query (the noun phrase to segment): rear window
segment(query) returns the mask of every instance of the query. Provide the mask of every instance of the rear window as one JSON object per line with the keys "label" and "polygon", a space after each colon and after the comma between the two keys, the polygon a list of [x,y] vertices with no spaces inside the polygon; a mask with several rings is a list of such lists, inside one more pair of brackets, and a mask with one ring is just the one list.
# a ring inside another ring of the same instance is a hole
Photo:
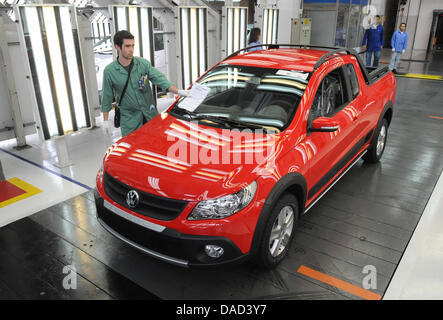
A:
{"label": "rear window", "polygon": [[351,91],[353,99],[358,95],[359,91],[359,85],[356,73],[354,68],[352,64],[348,64],[343,67],[346,76],[350,79]]}

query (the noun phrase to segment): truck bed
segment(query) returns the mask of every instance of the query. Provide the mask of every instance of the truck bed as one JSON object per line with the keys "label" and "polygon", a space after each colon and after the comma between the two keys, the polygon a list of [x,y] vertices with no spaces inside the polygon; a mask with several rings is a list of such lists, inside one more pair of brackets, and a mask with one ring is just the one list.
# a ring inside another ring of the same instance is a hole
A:
{"label": "truck bed", "polygon": [[386,65],[380,65],[382,66],[374,67],[366,67],[367,73],[368,74],[369,84],[367,85],[372,85],[372,84],[380,79],[390,72],[388,66]]}

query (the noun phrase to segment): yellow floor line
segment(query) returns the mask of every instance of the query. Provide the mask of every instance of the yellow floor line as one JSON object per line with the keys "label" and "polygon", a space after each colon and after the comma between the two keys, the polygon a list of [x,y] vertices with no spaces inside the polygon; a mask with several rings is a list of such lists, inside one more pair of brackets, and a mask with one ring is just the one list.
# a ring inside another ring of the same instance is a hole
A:
{"label": "yellow floor line", "polygon": [[42,192],[44,192],[43,191],[37,188],[18,178],[13,178],[6,180],[9,182],[19,188],[25,191],[26,193],[2,202],[0,202],[0,208],[5,207],[12,204],[30,197]]}
{"label": "yellow floor line", "polygon": [[397,76],[401,77],[414,78],[420,79],[435,80],[442,80],[442,76],[434,75],[420,74],[410,73],[406,73],[408,74],[400,75],[397,74]]}

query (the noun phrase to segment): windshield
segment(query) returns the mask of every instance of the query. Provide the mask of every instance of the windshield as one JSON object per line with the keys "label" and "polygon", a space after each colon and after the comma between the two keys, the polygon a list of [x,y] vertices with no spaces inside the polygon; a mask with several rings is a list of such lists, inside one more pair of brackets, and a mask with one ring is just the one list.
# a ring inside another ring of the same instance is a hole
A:
{"label": "windshield", "polygon": [[[211,70],[194,85],[191,91],[200,87],[198,99],[182,98],[171,111],[176,114],[183,114],[184,110],[187,115],[191,114],[196,116],[192,119],[207,120],[210,116],[217,117],[219,121],[225,119],[231,123],[251,124],[257,126],[272,127],[282,131],[289,125],[297,109],[307,84],[309,73],[301,71],[284,70],[243,66],[221,65]],[[200,95],[203,90],[204,94]]]}

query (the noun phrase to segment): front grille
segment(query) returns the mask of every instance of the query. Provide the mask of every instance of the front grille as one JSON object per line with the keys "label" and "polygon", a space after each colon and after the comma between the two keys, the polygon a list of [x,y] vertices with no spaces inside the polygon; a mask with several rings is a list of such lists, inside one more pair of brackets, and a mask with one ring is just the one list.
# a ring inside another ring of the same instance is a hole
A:
{"label": "front grille", "polygon": [[173,238],[161,233],[144,228],[121,217],[107,210],[99,210],[98,213],[99,218],[103,220],[110,228],[127,239],[143,247],[159,253],[180,259],[186,260],[187,258],[185,253],[186,249],[183,245],[184,243],[178,239]]}
{"label": "front grille", "polygon": [[[150,194],[133,188],[117,180],[107,173],[104,174],[104,189],[107,195],[114,201],[124,207],[132,211],[140,214],[144,216],[160,220],[168,221],[177,218],[184,209],[188,203],[187,201],[166,198]],[[139,203],[137,207],[131,208],[127,205],[126,200],[127,193],[131,190],[135,190],[139,195]]]}

